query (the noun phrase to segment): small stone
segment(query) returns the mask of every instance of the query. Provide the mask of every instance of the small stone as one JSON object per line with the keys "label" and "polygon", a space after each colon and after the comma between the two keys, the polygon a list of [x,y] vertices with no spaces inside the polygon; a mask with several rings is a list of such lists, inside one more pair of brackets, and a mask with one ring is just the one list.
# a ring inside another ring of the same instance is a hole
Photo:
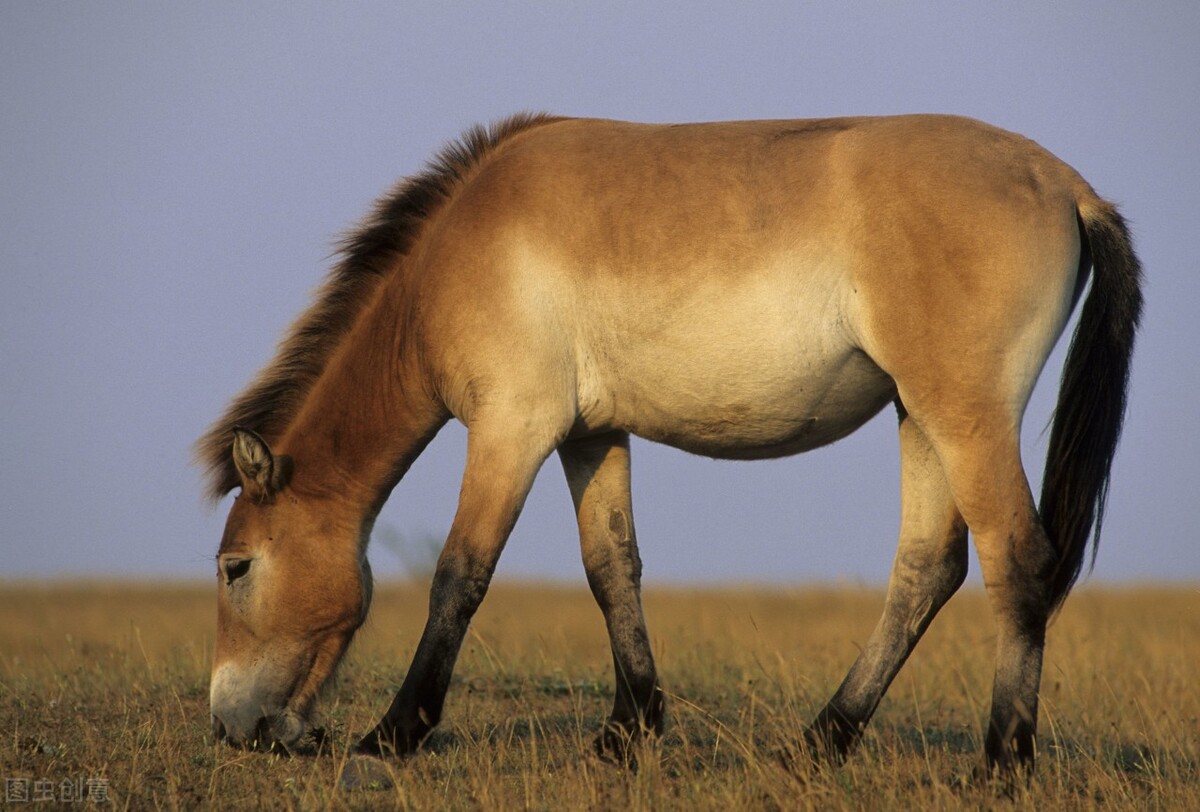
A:
{"label": "small stone", "polygon": [[342,771],[339,781],[340,788],[344,790],[384,790],[395,786],[394,772],[388,764],[382,760],[371,756],[356,755],[349,758]]}

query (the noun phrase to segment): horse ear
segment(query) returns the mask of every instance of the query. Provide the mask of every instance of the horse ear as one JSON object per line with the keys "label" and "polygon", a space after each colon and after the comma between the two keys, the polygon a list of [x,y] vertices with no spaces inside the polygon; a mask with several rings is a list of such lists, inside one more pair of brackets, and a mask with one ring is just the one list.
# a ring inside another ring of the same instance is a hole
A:
{"label": "horse ear", "polygon": [[233,461],[241,479],[243,493],[261,500],[271,499],[288,484],[293,468],[292,459],[285,455],[274,455],[265,441],[256,432],[236,426],[233,430],[234,438],[232,448]]}

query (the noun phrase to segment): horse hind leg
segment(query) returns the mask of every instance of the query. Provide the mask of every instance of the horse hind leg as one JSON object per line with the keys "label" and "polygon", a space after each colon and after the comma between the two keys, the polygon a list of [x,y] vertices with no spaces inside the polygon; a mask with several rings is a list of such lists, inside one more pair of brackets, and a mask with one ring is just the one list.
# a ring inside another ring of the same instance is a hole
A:
{"label": "horse hind leg", "polygon": [[962,584],[967,572],[967,530],[946,481],[941,463],[926,436],[897,400],[900,422],[902,520],[898,546],[882,617],[837,691],[804,734],[812,755],[841,761],[859,741],[881,698],[940,608]]}
{"label": "horse hind leg", "polygon": [[984,749],[989,769],[1006,775],[1034,766],[1038,701],[1046,627],[1052,607],[1051,588],[1058,557],[1040,522],[1020,457],[1018,421],[996,409],[996,414],[977,416],[968,424],[938,423],[931,436],[943,462],[951,488],[973,536],[986,589],[996,624],[996,658],[991,711]]}
{"label": "horse hind leg", "polygon": [[604,617],[610,639],[617,689],[612,712],[594,745],[600,757],[634,765],[630,745],[647,734],[658,735],[662,732],[665,702],[658,680],[641,604],[640,589],[641,565],[633,524],[630,484],[629,436],[623,432],[565,442],[558,450],[577,513],[583,560],[589,585]]}

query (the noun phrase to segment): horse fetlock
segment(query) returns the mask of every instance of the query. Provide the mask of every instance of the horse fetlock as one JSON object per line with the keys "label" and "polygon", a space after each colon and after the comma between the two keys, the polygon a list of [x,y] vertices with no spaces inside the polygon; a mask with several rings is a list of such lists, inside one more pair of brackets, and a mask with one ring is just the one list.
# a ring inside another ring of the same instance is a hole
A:
{"label": "horse fetlock", "polygon": [[854,719],[831,704],[824,708],[813,723],[804,731],[803,740],[810,757],[815,762],[825,761],[837,764],[843,763],[860,741],[865,731],[867,721]]}
{"label": "horse fetlock", "polygon": [[1031,704],[1018,698],[993,708],[985,742],[985,753],[989,769],[1007,776],[1022,770],[1032,770],[1036,760],[1036,740],[1037,712],[1036,699]]}
{"label": "horse fetlock", "polygon": [[432,726],[422,725],[415,727],[394,726],[382,721],[376,728],[361,739],[352,749],[353,755],[365,755],[379,758],[396,757],[403,758],[415,755],[432,730]]}
{"label": "horse fetlock", "polygon": [[593,750],[601,760],[636,772],[639,767],[639,757],[645,750],[647,745],[651,745],[661,737],[663,726],[663,716],[659,715],[657,719],[637,718],[632,720],[610,717],[593,742]]}

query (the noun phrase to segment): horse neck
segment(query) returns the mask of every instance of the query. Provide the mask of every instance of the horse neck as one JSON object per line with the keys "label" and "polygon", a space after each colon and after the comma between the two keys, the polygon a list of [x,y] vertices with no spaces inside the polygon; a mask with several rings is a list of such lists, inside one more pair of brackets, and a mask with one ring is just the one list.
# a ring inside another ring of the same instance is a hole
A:
{"label": "horse neck", "polygon": [[387,280],[355,323],[315,383],[280,443],[280,451],[293,457],[294,473],[290,484],[298,495],[333,501],[358,514],[367,531],[394,486],[448,418],[443,407],[433,398],[422,368],[408,347],[402,280]]}

